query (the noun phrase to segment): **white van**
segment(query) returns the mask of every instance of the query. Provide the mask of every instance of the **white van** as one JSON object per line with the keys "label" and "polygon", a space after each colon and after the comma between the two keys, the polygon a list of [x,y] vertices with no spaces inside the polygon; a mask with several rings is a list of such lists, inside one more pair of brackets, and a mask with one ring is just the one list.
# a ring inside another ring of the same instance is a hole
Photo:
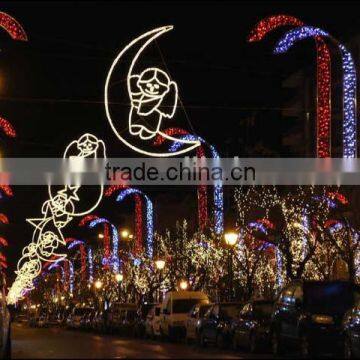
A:
{"label": "white van", "polygon": [[186,323],[187,315],[194,305],[201,303],[204,304],[209,304],[209,298],[205,293],[198,291],[172,291],[167,293],[161,307],[160,333],[162,337],[168,337],[173,338],[184,337],[186,332]]}

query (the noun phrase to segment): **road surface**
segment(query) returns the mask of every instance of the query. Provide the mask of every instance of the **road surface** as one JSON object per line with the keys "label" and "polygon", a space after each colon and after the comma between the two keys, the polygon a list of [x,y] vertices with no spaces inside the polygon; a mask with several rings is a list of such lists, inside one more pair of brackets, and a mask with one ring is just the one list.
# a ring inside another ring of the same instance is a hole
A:
{"label": "road surface", "polygon": [[[194,346],[188,346],[184,344],[178,344],[126,338],[120,338],[116,336],[106,335],[100,335],[87,332],[66,330],[61,328],[46,328],[42,329],[34,328],[30,328],[25,324],[14,323],[12,327],[12,355],[14,359],[47,358],[182,358],[197,359],[220,358],[225,359],[248,358],[259,358],[259,355],[255,356],[230,351],[220,351],[213,347],[204,349],[200,349]],[[268,358],[265,354],[262,358]]]}

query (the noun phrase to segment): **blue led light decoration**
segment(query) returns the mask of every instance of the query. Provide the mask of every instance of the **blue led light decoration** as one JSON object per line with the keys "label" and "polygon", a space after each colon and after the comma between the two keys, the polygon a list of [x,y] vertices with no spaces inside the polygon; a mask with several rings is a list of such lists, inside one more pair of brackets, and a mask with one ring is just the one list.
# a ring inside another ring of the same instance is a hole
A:
{"label": "blue led light decoration", "polygon": [[347,50],[345,46],[340,43],[326,32],[319,28],[308,26],[302,26],[289,31],[281,38],[275,47],[274,53],[285,53],[298,41],[311,37],[315,37],[320,36],[327,37],[333,41],[338,46],[342,59],[343,81],[343,158],[355,158],[357,155],[356,121],[356,85],[357,79],[355,65],[351,53]]}
{"label": "blue led light decoration", "polygon": [[70,243],[67,245],[68,249],[68,250],[72,249],[77,246],[82,245],[84,245],[84,241],[80,240],[76,240],[78,239],[74,240]]}
{"label": "blue led light decoration", "polygon": [[[224,206],[223,193],[223,187],[222,182],[218,184],[214,185],[214,195],[213,193],[214,201],[214,225],[215,233],[219,235],[219,234],[223,233],[224,229],[224,219],[223,210]],[[211,155],[213,159],[218,159],[220,158],[219,154],[214,146],[208,143],[201,137],[189,134],[187,135],[181,135],[180,139],[188,141],[193,141],[198,140],[202,144],[208,147],[210,151]],[[174,142],[168,151],[172,152],[176,152],[184,144],[180,142]]]}
{"label": "blue led light decoration", "polygon": [[97,218],[88,224],[89,228],[93,228],[100,224],[109,224],[112,234],[112,253],[110,261],[104,258],[103,261],[104,266],[105,264],[110,265],[115,273],[118,273],[120,269],[120,261],[118,249],[119,244],[119,240],[117,228],[105,218]]}
{"label": "blue led light decoration", "polygon": [[152,202],[149,197],[140,190],[135,188],[128,188],[121,191],[118,196],[116,200],[118,202],[122,202],[126,197],[137,194],[144,198],[146,206],[146,233],[147,231],[146,238],[146,251],[149,257],[153,257],[153,235],[154,231],[153,218],[153,206]]}
{"label": "blue led light decoration", "polygon": [[69,283],[70,293],[72,294],[74,290],[74,267],[72,262],[70,260],[69,262]]}
{"label": "blue led light decoration", "polygon": [[89,284],[91,284],[92,283],[94,279],[93,274],[93,256],[92,249],[90,246],[88,249],[88,257],[87,255],[88,260],[89,278]]}

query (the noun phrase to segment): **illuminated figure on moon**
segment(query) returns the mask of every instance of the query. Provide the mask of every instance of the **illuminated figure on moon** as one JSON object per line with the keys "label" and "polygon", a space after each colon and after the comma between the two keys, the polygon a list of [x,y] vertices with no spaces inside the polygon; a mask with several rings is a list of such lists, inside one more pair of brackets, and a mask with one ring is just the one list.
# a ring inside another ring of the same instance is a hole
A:
{"label": "illuminated figure on moon", "polygon": [[[106,115],[115,134],[126,146],[139,153],[150,156],[163,157],[174,156],[186,153],[201,145],[198,140],[178,139],[162,131],[162,126],[166,127],[165,120],[176,118],[176,112],[178,101],[178,86],[165,71],[157,67],[148,67],[139,71],[135,71],[135,67],[144,50],[154,41],[163,34],[173,29],[172,25],[154,29],[136,38],[127,45],[118,55],[111,66],[105,84],[105,107]],[[127,90],[131,105],[128,117],[128,124],[122,122],[120,115],[116,116],[110,107],[109,98],[109,88],[113,89],[112,78],[117,67],[124,62],[125,55],[135,51],[135,54],[131,60],[127,75]],[[167,146],[175,142],[180,142],[184,144],[182,148],[175,152],[152,148],[149,140],[154,138],[156,135],[160,135],[168,141]],[[145,150],[147,145],[150,150]]]}

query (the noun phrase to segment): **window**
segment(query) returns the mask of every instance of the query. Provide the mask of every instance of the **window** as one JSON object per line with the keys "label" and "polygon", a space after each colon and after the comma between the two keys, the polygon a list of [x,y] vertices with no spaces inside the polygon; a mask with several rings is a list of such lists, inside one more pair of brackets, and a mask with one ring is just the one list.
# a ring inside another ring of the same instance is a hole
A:
{"label": "window", "polygon": [[177,300],[173,300],[173,313],[188,313],[191,309],[193,306],[197,304],[199,300],[197,299],[179,299]]}

